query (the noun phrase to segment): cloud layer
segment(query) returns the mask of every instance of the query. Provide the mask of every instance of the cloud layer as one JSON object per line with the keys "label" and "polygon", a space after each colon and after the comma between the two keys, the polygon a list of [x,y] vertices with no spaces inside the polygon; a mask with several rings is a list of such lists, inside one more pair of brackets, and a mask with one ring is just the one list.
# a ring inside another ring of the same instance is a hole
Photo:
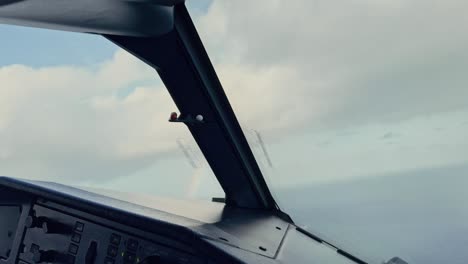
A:
{"label": "cloud layer", "polygon": [[[241,120],[246,126],[260,130],[271,144],[272,157],[281,168],[274,179],[279,185],[333,181],[426,167],[465,162],[462,135],[467,128],[460,126],[467,112],[468,80],[465,73],[468,66],[468,54],[464,48],[468,43],[468,34],[462,26],[468,20],[464,14],[468,9],[468,5],[459,1],[364,1],[297,1],[279,1],[257,2],[235,1],[214,1],[208,13],[198,21],[198,27],[205,42],[214,59],[225,88]],[[392,146],[374,140],[389,132],[400,136],[392,139]],[[444,127],[444,132],[434,133],[435,127]],[[292,179],[281,176],[294,173]]]}
{"label": "cloud layer", "polygon": [[[415,115],[451,110],[466,106],[464,99],[468,94],[464,69],[468,66],[468,58],[464,48],[468,42],[468,35],[461,25],[468,22],[464,14],[468,5],[459,1],[369,1],[361,0],[344,2],[340,1],[296,1],[291,2],[275,1],[248,3],[244,1],[214,1],[207,15],[199,20],[199,28],[221,71],[220,75],[226,88],[242,118],[248,122],[250,113],[255,112],[246,101],[236,98],[238,89],[248,89],[254,95],[261,94],[274,100],[268,100],[273,105],[281,105],[283,111],[270,111],[267,117],[271,123],[288,109],[294,113],[301,113],[312,126],[334,125],[339,126],[409,118]],[[257,84],[249,76],[257,80],[257,76],[271,78],[271,83]],[[232,71],[232,67],[242,69],[241,73]],[[261,73],[272,73],[273,77],[266,76]],[[289,119],[294,119],[296,115],[288,114]],[[229,80],[246,80],[233,82]]]}
{"label": "cloud layer", "polygon": [[122,176],[153,162],[159,155],[166,154],[174,150],[174,136],[181,135],[181,131],[166,124],[168,115],[175,107],[167,92],[158,79],[156,72],[123,51],[118,51],[111,60],[90,67],[65,66],[34,68],[22,65],[13,65],[0,68],[0,82],[3,86],[0,90],[0,118],[1,154],[0,161],[3,174],[27,177],[51,178],[64,177],[78,178],[92,174],[94,179]]}
{"label": "cloud layer", "polygon": [[[280,142],[297,136],[325,131],[338,131],[360,127],[399,127],[395,123],[407,124],[410,119],[465,109],[468,92],[465,70],[468,65],[468,57],[464,47],[468,44],[468,36],[464,29],[468,4],[458,1],[372,1],[364,0],[346,1],[275,1],[213,1],[207,12],[195,18],[195,22],[232,104],[244,126],[262,132],[268,142]],[[120,49],[113,58],[97,65],[79,66],[67,65],[52,67],[33,68],[25,65],[11,65],[0,68],[0,162],[2,173],[24,177],[40,177],[36,173],[54,179],[67,176],[77,180],[85,174],[94,175],[92,180],[98,181],[132,174],[158,160],[179,153],[175,140],[181,137],[190,138],[185,128],[168,124],[166,116],[176,108],[154,71]],[[322,148],[331,145],[330,139],[320,139]],[[398,131],[383,131],[382,135],[398,135]],[[317,144],[309,139],[304,144]]]}

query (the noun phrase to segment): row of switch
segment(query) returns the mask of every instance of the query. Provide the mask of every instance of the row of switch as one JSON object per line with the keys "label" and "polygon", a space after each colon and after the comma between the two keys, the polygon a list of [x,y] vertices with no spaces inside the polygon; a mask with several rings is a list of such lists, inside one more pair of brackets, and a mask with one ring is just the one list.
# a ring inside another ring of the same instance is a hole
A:
{"label": "row of switch", "polygon": [[70,244],[67,252],[73,255],[69,255],[69,263],[73,264],[75,261],[75,256],[78,252],[79,248],[79,244],[81,240],[81,235],[80,233],[84,231],[84,224],[80,222],[76,222],[73,230],[74,232],[72,233],[71,240],[73,243]]}
{"label": "row of switch", "polygon": [[108,257],[106,257],[104,263],[107,264],[114,264],[115,262],[115,258],[118,254],[118,247],[120,244],[121,238],[122,237],[116,234],[112,234],[110,240],[110,244],[112,244],[108,246],[107,253]]}
{"label": "row of switch", "polygon": [[30,251],[33,255],[33,260],[35,263],[58,262],[65,263],[74,264],[75,260],[75,256],[78,252],[79,247],[78,245],[81,239],[81,234],[76,232],[83,232],[84,228],[84,224],[80,222],[76,222],[74,228],[72,228],[68,225],[61,223],[45,217],[27,216],[25,223],[26,228],[40,228],[47,234],[67,234],[73,232],[71,240],[77,244],[72,243],[69,245],[68,252],[70,254],[65,254],[58,252],[54,250],[40,250],[39,246],[35,244],[31,245]]}
{"label": "row of switch", "polygon": [[[68,248],[68,253],[67,255],[51,250],[45,251],[39,250],[39,246],[32,244],[31,251],[34,255],[34,262],[39,263],[61,260],[60,261],[70,264],[75,264],[75,257],[79,250],[79,246],[82,236],[81,234],[84,230],[84,224],[80,222],[76,222],[73,228],[68,227],[64,224],[53,221],[44,217],[29,216],[26,225],[29,228],[41,228],[47,233],[51,233],[52,229],[56,233],[66,233],[71,232],[71,242]],[[118,249],[121,242],[121,236],[116,234],[111,234],[110,243],[107,250],[107,256],[105,260],[105,264],[114,264],[118,253]],[[139,244],[137,240],[129,239],[126,244],[127,251],[122,254],[124,264],[135,263],[136,259],[136,252]]]}
{"label": "row of switch", "polygon": [[128,239],[126,244],[127,250],[123,255],[123,263],[126,264],[134,264],[136,260],[136,256],[135,252],[137,251],[138,247],[138,241],[133,239]]}
{"label": "row of switch", "polygon": [[[127,243],[126,243],[128,251],[136,252],[139,244],[137,240],[132,239],[128,239]],[[110,244],[118,247],[120,245],[121,237],[121,236],[116,234],[112,234],[110,238]]]}
{"label": "row of switch", "polygon": [[[116,234],[112,234],[110,238],[110,244],[107,249],[107,253],[108,257],[105,260],[105,264],[114,264],[114,259],[117,257],[118,253],[118,248],[120,244],[121,240],[121,236]],[[124,264],[131,264],[135,263],[136,260],[136,256],[135,252],[137,251],[138,247],[139,244],[137,240],[132,239],[128,239],[127,244],[126,242],[127,250],[127,251],[122,254]]]}

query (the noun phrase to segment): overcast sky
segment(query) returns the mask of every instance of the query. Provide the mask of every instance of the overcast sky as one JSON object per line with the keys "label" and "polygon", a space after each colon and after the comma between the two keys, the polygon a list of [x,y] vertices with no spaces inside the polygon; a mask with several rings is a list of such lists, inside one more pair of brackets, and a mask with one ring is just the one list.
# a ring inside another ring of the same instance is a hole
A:
{"label": "overcast sky", "polygon": [[[461,1],[410,0],[406,1],[383,0],[321,1],[300,0],[290,1],[193,1],[189,2],[195,23],[227,93],[247,133],[252,129],[261,131],[275,168],[263,168],[274,188],[313,183],[324,183],[352,180],[361,177],[375,177],[394,172],[467,163],[468,147],[464,135],[468,134],[466,75],[468,35],[463,27],[467,22],[468,3]],[[0,174],[28,178],[57,180],[69,183],[92,185],[173,195],[183,195],[193,188],[214,191],[216,184],[206,167],[194,171],[175,141],[180,138],[188,148],[196,149],[184,127],[167,123],[168,114],[176,109],[166,90],[153,70],[98,36],[1,26],[0,67]],[[258,159],[265,166],[264,156]],[[193,175],[203,178],[193,181]]]}

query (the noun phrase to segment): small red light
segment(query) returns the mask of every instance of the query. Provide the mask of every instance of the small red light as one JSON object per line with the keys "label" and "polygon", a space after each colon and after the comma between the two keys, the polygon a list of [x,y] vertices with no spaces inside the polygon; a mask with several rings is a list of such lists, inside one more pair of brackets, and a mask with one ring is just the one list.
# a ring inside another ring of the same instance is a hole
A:
{"label": "small red light", "polygon": [[168,119],[172,121],[177,120],[178,116],[179,115],[175,112],[172,112],[170,116],[170,119]]}

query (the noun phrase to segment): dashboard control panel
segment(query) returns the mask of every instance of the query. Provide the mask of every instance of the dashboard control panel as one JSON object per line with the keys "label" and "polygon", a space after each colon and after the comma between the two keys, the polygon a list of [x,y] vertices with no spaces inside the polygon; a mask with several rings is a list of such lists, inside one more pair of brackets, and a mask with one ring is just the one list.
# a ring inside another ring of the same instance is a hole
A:
{"label": "dashboard control panel", "polygon": [[19,260],[25,263],[37,264],[44,263],[60,263],[73,264],[77,263],[92,264],[126,264],[149,263],[206,263],[188,252],[184,252],[178,249],[143,238],[131,230],[120,230],[114,227],[119,224],[105,225],[96,218],[92,219],[60,211],[60,208],[53,208],[38,204],[35,204],[31,209],[30,213],[25,220],[25,232],[22,244],[22,250],[19,254]]}
{"label": "dashboard control panel", "polygon": [[334,263],[339,264],[366,263],[327,242],[320,239],[267,211],[245,209],[214,204],[204,204],[197,207],[196,203],[164,202],[164,211],[150,205],[143,206],[140,199],[126,200],[100,194],[54,183],[22,180],[12,178],[0,177],[0,264],[44,264],[48,263],[71,264],[221,264],[256,263],[269,264],[292,263]]}

